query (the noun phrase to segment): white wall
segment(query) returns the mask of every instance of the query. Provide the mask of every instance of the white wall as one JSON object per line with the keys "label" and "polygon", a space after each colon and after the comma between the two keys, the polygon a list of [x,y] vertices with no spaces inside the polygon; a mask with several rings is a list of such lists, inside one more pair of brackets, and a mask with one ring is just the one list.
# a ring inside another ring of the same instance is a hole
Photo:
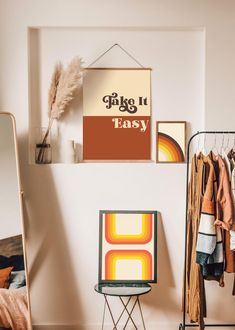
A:
{"label": "white wall", "polygon": [[[116,40],[118,33],[108,27],[125,27],[120,39],[130,51],[136,47],[136,41],[131,38],[130,27],[141,27],[150,40],[144,40],[146,51],[139,49],[133,53],[145,64],[154,67],[153,119],[189,120],[193,131],[203,128],[233,129],[234,73],[234,62],[235,42],[231,37],[235,27],[234,13],[235,1],[205,0],[100,1],[50,0],[32,1],[1,0],[0,8],[0,109],[13,112],[16,117],[19,135],[21,168],[23,185],[26,192],[26,217],[28,252],[30,267],[32,310],[34,324],[62,325],[79,324],[81,329],[97,329],[101,321],[103,299],[92,290],[97,278],[98,240],[98,209],[158,209],[163,216],[159,224],[159,282],[148,296],[142,298],[147,328],[176,329],[180,318],[183,257],[185,165],[125,164],[92,164],[37,166],[28,165],[28,72],[27,26],[36,26],[106,27],[101,31],[107,38],[107,44],[112,41],[112,32]],[[208,283],[208,313],[212,319],[223,322],[232,321],[235,300],[231,296],[231,281],[227,281],[226,289],[221,289],[214,283]],[[85,42],[79,44],[82,32],[76,31],[76,38],[69,41],[69,50],[63,50],[60,54],[65,60],[77,52],[89,61],[106,48],[106,43],[97,37],[99,30],[94,29]],[[48,58],[46,54],[49,34],[59,32],[45,29],[41,46],[45,52],[44,61]],[[43,74],[50,76],[49,65]],[[50,61],[54,60],[56,54],[52,53]],[[87,35],[84,28],[82,39]],[[60,41],[65,42],[65,36]]]}

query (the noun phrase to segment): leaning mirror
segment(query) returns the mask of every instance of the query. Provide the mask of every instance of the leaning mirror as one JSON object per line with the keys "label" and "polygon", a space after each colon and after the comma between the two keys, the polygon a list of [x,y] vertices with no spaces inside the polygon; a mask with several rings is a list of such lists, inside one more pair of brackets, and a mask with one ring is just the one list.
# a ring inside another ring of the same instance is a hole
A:
{"label": "leaning mirror", "polygon": [[15,119],[10,113],[0,113],[0,221],[1,225],[0,230],[0,329],[25,330],[32,330],[31,323],[29,299],[27,271],[27,265],[26,260],[22,206],[20,182],[17,147]]}

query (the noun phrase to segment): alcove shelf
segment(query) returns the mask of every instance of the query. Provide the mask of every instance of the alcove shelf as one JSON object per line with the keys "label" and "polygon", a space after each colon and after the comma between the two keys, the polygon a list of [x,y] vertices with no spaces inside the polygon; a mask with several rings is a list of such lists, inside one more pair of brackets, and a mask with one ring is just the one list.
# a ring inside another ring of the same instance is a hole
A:
{"label": "alcove shelf", "polygon": [[[120,163],[139,163],[150,163],[154,160],[123,160],[113,161],[105,160],[83,161],[83,153],[82,149],[83,141],[83,99],[82,90],[79,90],[75,98],[71,103],[67,110],[63,115],[60,120],[54,120],[50,131],[50,139],[46,142],[44,149],[42,143],[48,124],[48,115],[47,106],[48,94],[52,73],[56,62],[60,61],[66,65],[75,56],[79,54],[79,50],[77,46],[68,42],[73,35],[79,36],[84,43],[85,32],[83,29],[41,28],[35,28],[31,27],[28,32],[29,74],[29,103],[30,107],[29,112],[29,122],[30,126],[29,133],[29,160],[30,164],[36,164],[45,165],[50,157],[51,163],[56,164],[70,163],[67,158],[69,141],[73,141],[75,148],[75,163],[111,163],[115,162]],[[133,66],[133,60],[124,54],[125,64],[121,61],[117,64],[113,63],[124,55],[119,53],[124,50],[119,46],[119,49],[113,49],[111,57],[109,53],[108,60],[105,58],[105,65],[109,66],[112,61],[112,66],[129,69]],[[155,126],[153,123],[152,127],[153,131]],[[44,133],[38,133],[44,129]],[[99,50],[95,49],[98,55]],[[86,33],[90,33],[89,28]],[[83,50],[86,51],[83,44]]]}
{"label": "alcove shelf", "polygon": [[[83,57],[86,66],[93,62],[98,56],[115,43],[120,44],[146,66],[151,68],[152,113],[151,118],[151,160],[147,162],[132,161],[128,163],[151,163],[155,164],[156,132],[155,124],[157,119],[168,120],[178,120],[179,118],[191,123],[191,131],[195,131],[203,125],[204,111],[204,70],[204,44],[205,30],[198,28],[194,28],[134,27],[94,27],[28,27],[28,71],[29,121],[29,164],[35,164],[35,139],[36,129],[40,127],[47,127],[48,123],[47,104],[49,87],[54,66],[57,61],[61,60],[64,65],[68,64],[72,58],[79,55]],[[61,118],[60,122],[53,123],[51,144],[52,148],[52,164],[64,164],[62,146],[69,140],[74,140],[78,148],[78,164],[86,164],[82,158],[83,134],[82,121],[83,123],[82,93],[72,102],[68,113]],[[126,58],[117,47],[96,64],[100,67],[133,67],[133,60]],[[106,161],[96,161],[91,163],[114,163]],[[115,163],[127,163],[127,161],[115,161]]]}

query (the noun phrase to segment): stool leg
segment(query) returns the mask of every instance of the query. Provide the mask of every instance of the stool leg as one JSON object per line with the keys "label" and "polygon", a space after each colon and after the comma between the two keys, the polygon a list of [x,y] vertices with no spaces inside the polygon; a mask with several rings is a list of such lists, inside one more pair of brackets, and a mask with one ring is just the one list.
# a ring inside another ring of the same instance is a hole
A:
{"label": "stool leg", "polygon": [[106,301],[105,299],[104,304],[103,314],[102,325],[102,330],[103,330],[104,326],[105,315],[106,309]]}
{"label": "stool leg", "polygon": [[112,319],[114,327],[114,328],[112,329],[117,330],[117,327],[112,313],[111,308],[108,302],[107,296],[105,295],[104,294],[105,300],[107,305]]}
{"label": "stool leg", "polygon": [[142,320],[144,330],[146,330],[145,324],[142,311],[141,305],[139,299],[139,295],[137,298],[137,301],[139,308]]}
{"label": "stool leg", "polygon": [[[122,316],[124,313],[125,312],[125,308],[124,308],[119,317],[116,323],[116,327],[117,326],[119,322],[122,317]],[[127,304],[126,302],[126,307],[127,307],[131,299],[131,295],[128,299]]]}
{"label": "stool leg", "polygon": [[127,325],[129,321],[130,320],[131,320],[136,330],[138,330],[138,329],[131,315],[132,315],[132,313],[136,305],[137,301],[137,296],[136,299],[132,308],[130,312],[128,311],[127,306],[124,302],[122,298],[120,297],[119,297],[124,307],[124,309],[127,313],[128,314],[128,318],[124,327],[123,330],[125,330]]}

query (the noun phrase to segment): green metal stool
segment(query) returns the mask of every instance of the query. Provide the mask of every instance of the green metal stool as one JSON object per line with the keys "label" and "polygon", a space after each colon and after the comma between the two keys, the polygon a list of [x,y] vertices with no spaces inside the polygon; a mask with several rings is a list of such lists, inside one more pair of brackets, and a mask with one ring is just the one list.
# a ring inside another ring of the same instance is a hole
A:
{"label": "green metal stool", "polygon": [[[143,329],[146,330],[144,319],[140,302],[139,296],[147,293],[151,291],[151,286],[146,283],[140,284],[96,284],[94,288],[96,292],[97,292],[103,295],[105,300],[104,302],[104,306],[102,322],[102,330],[103,330],[104,326],[106,307],[107,305],[113,324],[113,330],[117,330],[117,326],[122,317],[125,312],[127,313],[128,317],[124,326],[122,330],[125,330],[130,320],[134,327],[134,328],[138,330],[137,326],[133,319],[132,314],[137,304],[138,305],[140,314],[142,319]],[[111,306],[108,300],[108,296],[115,296],[119,298],[123,307],[123,309],[118,318],[115,322],[114,316],[112,312]],[[128,306],[132,298],[134,299],[134,303],[131,309],[128,311]],[[124,301],[124,297],[128,298],[127,302]]]}

